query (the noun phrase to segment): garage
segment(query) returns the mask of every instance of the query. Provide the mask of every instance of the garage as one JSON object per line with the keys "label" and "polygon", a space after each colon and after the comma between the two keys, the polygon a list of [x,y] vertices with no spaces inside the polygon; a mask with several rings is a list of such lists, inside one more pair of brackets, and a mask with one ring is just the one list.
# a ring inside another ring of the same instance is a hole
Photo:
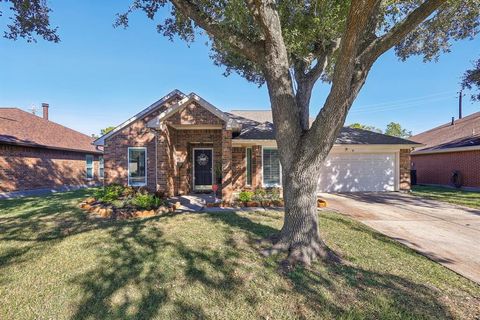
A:
{"label": "garage", "polygon": [[355,153],[331,153],[327,158],[322,169],[319,181],[319,192],[352,192],[385,191],[397,191],[396,184],[398,169],[396,158],[396,153]]}

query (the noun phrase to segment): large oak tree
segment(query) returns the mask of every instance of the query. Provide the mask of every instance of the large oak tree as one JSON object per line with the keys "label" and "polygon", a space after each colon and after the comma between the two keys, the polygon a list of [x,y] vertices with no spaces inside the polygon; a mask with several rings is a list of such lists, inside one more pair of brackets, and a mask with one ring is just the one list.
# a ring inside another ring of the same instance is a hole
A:
{"label": "large oak tree", "polygon": [[[441,53],[450,51],[450,41],[474,37],[479,30],[480,1],[476,0],[342,0],[299,1],[295,0],[218,0],[134,0],[128,10],[117,17],[116,25],[127,26],[129,15],[135,11],[143,11],[149,18],[158,21],[158,31],[171,39],[177,37],[188,42],[194,41],[198,31],[205,31],[209,38],[214,63],[226,67],[226,74],[237,72],[249,81],[267,85],[270,98],[277,143],[282,167],[285,207],[284,225],[266,253],[287,252],[290,265],[299,262],[309,264],[313,259],[333,257],[324,243],[318,229],[316,204],[317,180],[322,163],[330,151],[351,106],[365,82],[372,66],[381,55],[392,48],[401,60],[413,55],[422,55],[425,61],[436,60]],[[24,37],[31,40],[35,33],[50,41],[58,41],[55,32],[48,24],[48,9],[42,0],[20,1],[9,0],[15,13],[5,36],[11,38]],[[331,90],[313,124],[309,126],[310,99],[316,82],[324,82]]]}

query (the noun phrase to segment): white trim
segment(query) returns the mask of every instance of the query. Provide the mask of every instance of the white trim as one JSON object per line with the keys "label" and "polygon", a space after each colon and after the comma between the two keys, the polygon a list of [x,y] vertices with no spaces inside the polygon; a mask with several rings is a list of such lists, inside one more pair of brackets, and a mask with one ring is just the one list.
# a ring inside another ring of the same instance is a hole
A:
{"label": "white trim", "polygon": [[264,173],[263,175],[264,169],[264,149],[271,150],[277,150],[278,153],[278,148],[270,147],[266,147],[262,146],[261,154],[262,164],[262,171],[261,169],[262,177],[262,187],[268,187],[266,188],[273,187],[283,187],[282,170],[282,166],[279,157],[279,179],[280,181],[278,185],[266,185],[264,179]]}
{"label": "white trim", "polygon": [[225,122],[227,129],[240,130],[241,128],[240,124],[235,120],[226,115],[226,114],[193,92],[176,103],[161,113],[156,117],[152,119],[147,123],[147,127],[154,128],[156,129],[160,127],[161,123],[166,120],[177,112],[181,110],[191,103],[195,102]]}
{"label": "white trim", "polygon": [[196,189],[195,176],[195,150],[211,150],[211,155],[212,159],[211,160],[212,166],[211,170],[212,180],[212,186],[214,183],[214,152],[213,148],[207,148],[199,147],[197,148],[192,148],[192,190],[198,190]]}
{"label": "white trim", "polygon": [[[99,179],[103,180],[104,178],[105,169],[105,165],[104,164],[105,164],[103,155],[99,155],[101,156],[98,156],[98,171],[99,169],[98,174]],[[100,159],[103,159],[103,176],[101,175],[100,174],[101,163]]]}
{"label": "white trim", "polygon": [[396,151],[398,152],[395,152],[395,171],[396,169],[395,176],[395,183],[394,190],[396,191],[400,191],[400,151]]}
{"label": "white trim", "polygon": [[[362,149],[362,151],[366,149],[373,151],[378,150],[384,150],[409,149],[416,148],[424,146],[420,144],[334,144],[332,151],[339,150],[343,148],[356,149]],[[277,147],[276,140],[266,140],[244,139],[232,139],[232,145],[237,146],[252,145],[259,145],[269,147]]]}
{"label": "white trim", "polygon": [[[147,148],[145,147],[128,147],[127,154],[127,170],[128,186],[146,186],[148,181],[148,165]],[[145,152],[145,183],[143,184],[136,184],[132,185],[130,182],[130,165],[129,167],[130,161],[129,163],[130,157],[130,152],[131,148],[133,150],[144,150]]]}
{"label": "white trim", "polygon": [[174,129],[181,130],[214,130],[221,129],[224,127],[221,125],[180,125],[170,124],[168,125],[174,128]]}
{"label": "white trim", "polygon": [[420,150],[412,152],[411,155],[430,154],[441,153],[458,152],[473,151],[480,150],[480,146],[468,146],[466,147],[459,147],[442,149],[434,150],[431,149],[427,150]]}
{"label": "white trim", "polygon": [[105,140],[135,121],[149,114],[154,111],[165,103],[169,100],[176,96],[185,97],[185,94],[180,91],[176,89],[152,104],[148,107],[127,120],[119,125],[114,129],[108,133],[100,137],[93,142],[94,145],[105,145]]}
{"label": "white trim", "polygon": [[[89,180],[93,180],[95,175],[94,173],[95,167],[94,165],[95,159],[94,155],[90,154],[86,154],[85,157],[85,161],[86,175],[86,179]],[[88,170],[87,172],[88,167],[88,163],[87,159],[88,157],[92,157],[92,177],[89,178],[88,175]]]}

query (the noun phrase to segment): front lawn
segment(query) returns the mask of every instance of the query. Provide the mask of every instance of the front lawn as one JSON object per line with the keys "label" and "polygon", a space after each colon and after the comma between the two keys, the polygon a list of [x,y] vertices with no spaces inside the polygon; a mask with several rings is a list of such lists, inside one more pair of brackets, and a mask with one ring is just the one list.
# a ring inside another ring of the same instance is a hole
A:
{"label": "front lawn", "polygon": [[461,190],[442,187],[426,186],[412,186],[412,194],[414,195],[436,200],[442,201],[454,204],[466,206],[474,208],[480,208],[480,192],[465,191]]}
{"label": "front lawn", "polygon": [[466,279],[357,222],[336,213],[324,211],[320,214],[321,230],[328,244],[349,263],[342,265],[315,264],[309,270],[300,268],[290,274],[282,275],[277,270],[277,258],[264,258],[258,254],[256,241],[277,231],[283,222],[280,212],[177,214],[152,218],[115,221],[93,218],[75,206],[92,191],[84,190],[39,198],[0,201],[0,319],[123,319],[127,318],[150,319],[302,319],[319,318],[370,319],[473,318],[480,313],[480,287]]}

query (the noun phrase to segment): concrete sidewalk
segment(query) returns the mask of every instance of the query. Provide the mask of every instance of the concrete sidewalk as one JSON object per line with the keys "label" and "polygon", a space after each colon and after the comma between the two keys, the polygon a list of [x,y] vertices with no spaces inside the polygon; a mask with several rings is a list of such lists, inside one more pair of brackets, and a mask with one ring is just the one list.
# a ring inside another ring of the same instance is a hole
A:
{"label": "concrete sidewalk", "polygon": [[353,193],[349,194],[321,194],[321,197],[327,200],[329,208],[334,209],[354,218],[382,233],[402,243],[435,261],[480,284],[480,210],[457,206],[437,201],[425,199],[401,193]]}

